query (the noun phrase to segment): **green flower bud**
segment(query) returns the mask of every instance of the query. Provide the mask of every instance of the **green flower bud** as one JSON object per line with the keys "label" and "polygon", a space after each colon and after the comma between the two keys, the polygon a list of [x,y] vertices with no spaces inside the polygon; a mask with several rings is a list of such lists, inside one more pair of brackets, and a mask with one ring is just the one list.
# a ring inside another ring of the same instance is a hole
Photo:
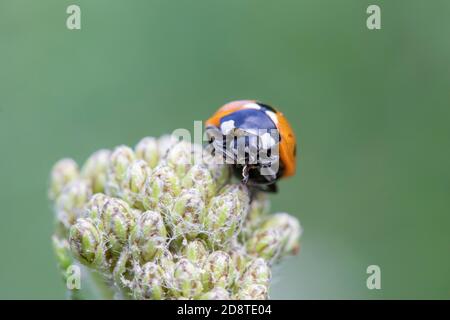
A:
{"label": "green flower bud", "polygon": [[117,146],[110,156],[109,163],[107,179],[106,188],[106,194],[113,196],[121,196],[121,187],[125,180],[126,176],[127,170],[130,164],[136,160],[136,157],[132,149],[126,146]]}
{"label": "green flower bud", "polygon": [[298,252],[300,246],[299,243],[299,239],[302,233],[302,229],[298,220],[294,217],[286,213],[276,213],[264,222],[261,228],[266,230],[270,229],[274,229],[278,230],[281,235],[281,254],[294,254]]}
{"label": "green flower bud", "polygon": [[218,287],[227,288],[233,284],[237,273],[235,266],[230,256],[226,252],[220,251],[213,251],[208,257],[203,266],[204,272],[202,275],[203,284],[204,288],[213,289],[211,288]]}
{"label": "green flower bud", "polygon": [[77,218],[82,216],[84,211],[84,207],[90,198],[92,193],[90,186],[84,181],[80,180],[75,180],[66,186],[61,193],[58,198],[56,202],[56,209],[57,219],[64,227],[68,229],[74,223]]}
{"label": "green flower bud", "polygon": [[166,246],[167,234],[163,219],[159,212],[151,211],[146,211],[138,218],[135,225],[130,234],[129,243],[133,257],[138,261],[146,262],[154,259],[157,254],[162,252]]}
{"label": "green flower bud", "polygon": [[257,258],[250,263],[247,269],[243,275],[240,280],[240,286],[244,286],[253,284],[257,284],[261,285],[268,286],[271,278],[271,272],[270,268],[264,259],[260,258]]}
{"label": "green flower bud", "polygon": [[145,161],[141,160],[137,160],[133,161],[127,169],[127,172],[125,178],[125,188],[131,192],[138,193],[144,186],[148,176],[152,173],[150,168]]}
{"label": "green flower bud", "polygon": [[122,186],[122,195],[123,199],[127,201],[131,205],[138,208],[143,208],[142,199],[142,190],[144,190],[145,184],[147,180],[151,173],[151,169],[144,160],[137,160],[130,164],[130,166],[128,167],[125,180]]}
{"label": "green flower bud", "polygon": [[172,231],[173,237],[178,237],[182,236],[191,239],[198,235],[198,233],[202,231],[202,227],[200,223],[200,218],[204,215],[205,209],[205,205],[202,199],[200,192],[195,189],[190,189],[186,190],[183,190],[174,203],[172,210],[169,211],[168,219],[168,224]]}
{"label": "green flower bud", "polygon": [[199,157],[198,148],[193,144],[183,141],[181,141],[171,147],[168,151],[166,159],[167,163],[175,172],[180,179],[183,178],[194,164],[195,163],[200,163],[200,159]]}
{"label": "green flower bud", "polygon": [[201,194],[204,200],[208,200],[215,194],[217,190],[217,186],[209,171],[206,166],[202,165],[193,165],[186,175],[182,181],[182,186],[187,189],[194,188],[198,190]]}
{"label": "green flower bud", "polygon": [[99,193],[104,192],[105,188],[106,181],[109,162],[111,152],[105,149],[101,149],[91,155],[85,163],[81,171],[81,176],[85,179],[89,180],[92,186],[94,193]]}
{"label": "green flower bud", "polygon": [[133,216],[135,221],[142,215],[144,211],[140,210],[141,209],[131,208],[131,212]]}
{"label": "green flower bud", "polygon": [[65,239],[59,239],[56,235],[52,236],[52,242],[54,251],[58,265],[61,271],[65,274],[67,269],[73,262],[72,256],[70,252],[70,247],[69,242]]}
{"label": "green flower bud", "polygon": [[231,170],[229,165],[222,164],[224,159],[218,159],[212,156],[206,150],[203,154],[203,164],[206,165],[212,177],[215,182],[217,189],[218,190],[223,187],[227,183],[228,183],[231,177]]}
{"label": "green flower bud", "polygon": [[253,195],[248,214],[243,226],[242,234],[240,235],[243,241],[246,241],[263,221],[264,217],[265,219],[269,213],[270,209],[270,202],[266,193],[262,192],[258,192]]}
{"label": "green flower bud", "polygon": [[173,169],[165,165],[160,165],[155,168],[145,185],[143,197],[143,205],[146,210],[152,210],[157,209],[162,212],[166,212],[168,208],[173,202],[173,200],[180,194],[180,182]]}
{"label": "green flower bud", "polygon": [[148,262],[141,267],[136,273],[135,278],[133,282],[133,293],[136,299],[153,300],[161,300],[164,296],[164,292],[163,288],[164,284],[163,272],[162,268],[158,265],[152,262]]}
{"label": "green flower bud", "polygon": [[189,298],[195,297],[202,293],[203,289],[201,277],[202,270],[195,264],[191,262],[186,258],[182,258],[175,265],[173,282],[171,288],[173,292],[177,297],[181,296]]}
{"label": "green flower bud", "polygon": [[272,261],[276,259],[280,253],[282,248],[282,242],[283,240],[280,232],[276,229],[261,229],[256,231],[248,241],[246,245],[247,252],[251,255],[255,257],[259,257],[263,258],[267,261]]}
{"label": "green flower bud", "polygon": [[252,228],[257,227],[261,223],[262,219],[268,215],[270,211],[270,202],[267,193],[261,192],[257,192],[254,196],[250,204],[249,214],[248,214],[247,220]]}
{"label": "green flower bud", "polygon": [[230,296],[229,292],[225,289],[220,287],[217,287],[199,297],[200,300],[230,300]]}
{"label": "green flower bud", "polygon": [[71,250],[74,255],[81,263],[94,268],[103,268],[106,264],[105,254],[106,250],[104,245],[102,232],[97,228],[93,222],[89,219],[80,218],[70,229],[69,240]]}
{"label": "green flower bud", "polygon": [[234,297],[234,299],[239,300],[267,300],[268,298],[268,289],[266,286],[257,284],[252,284],[241,288],[238,292]]}
{"label": "green flower bud", "polygon": [[155,259],[155,263],[161,267],[163,271],[163,278],[165,279],[165,283],[173,283],[174,274],[175,268],[175,264],[174,259],[172,253],[167,249],[169,248],[165,247],[160,251],[158,252]]}
{"label": "green flower bud", "polygon": [[145,137],[136,145],[135,149],[135,153],[138,159],[144,160],[148,165],[151,168],[155,168],[158,163],[160,156],[159,154],[158,143],[156,139],[152,137]]}
{"label": "green flower bud", "polygon": [[167,156],[167,152],[171,149],[171,147],[177,143],[178,143],[178,140],[176,136],[172,135],[162,135],[158,140],[158,146],[160,158],[164,158]]}
{"label": "green flower bud", "polygon": [[195,240],[188,242],[188,244],[182,248],[182,255],[189,260],[194,263],[197,263],[201,264],[208,256],[208,251],[204,242],[203,241],[199,239],[195,239]]}
{"label": "green flower bud", "polygon": [[61,193],[64,188],[71,182],[79,178],[79,171],[78,166],[75,161],[71,159],[66,158],[59,161],[52,167],[50,178],[50,183],[49,198],[52,200],[56,200]]}
{"label": "green flower bud", "polygon": [[102,209],[101,220],[101,224],[108,239],[108,246],[112,255],[116,258],[120,253],[123,246],[126,242],[130,231],[134,226],[135,223],[132,211],[128,204],[122,200],[114,198],[110,198],[104,205]]}
{"label": "green flower bud", "polygon": [[88,202],[85,207],[85,212],[84,217],[89,218],[90,218],[95,221],[95,220],[100,219],[101,214],[102,216],[103,208],[104,204],[111,199],[111,198],[101,193],[97,193],[92,196]]}
{"label": "green flower bud", "polygon": [[203,225],[209,236],[209,241],[212,246],[222,247],[226,245],[237,236],[240,231],[242,223],[246,216],[248,211],[249,197],[248,190],[244,185],[238,184],[226,186],[220,194],[212,198],[208,207],[207,212],[202,220]]}
{"label": "green flower bud", "polygon": [[250,258],[247,253],[244,246],[235,241],[231,243],[230,248],[228,252],[236,268],[238,274],[243,274],[246,269],[249,262]]}
{"label": "green flower bud", "polygon": [[132,267],[130,259],[130,254],[128,248],[124,248],[120,254],[119,258],[116,262],[112,273],[114,281],[116,287],[121,288],[130,288],[132,284],[129,278],[129,271]]}

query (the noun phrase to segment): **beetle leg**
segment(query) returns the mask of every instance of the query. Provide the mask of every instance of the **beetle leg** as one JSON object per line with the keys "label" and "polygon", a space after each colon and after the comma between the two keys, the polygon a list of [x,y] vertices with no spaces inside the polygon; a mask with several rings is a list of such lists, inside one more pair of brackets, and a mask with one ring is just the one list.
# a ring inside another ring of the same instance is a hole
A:
{"label": "beetle leg", "polygon": [[249,179],[249,169],[248,165],[244,165],[242,171],[242,181],[244,184],[248,184],[247,183]]}

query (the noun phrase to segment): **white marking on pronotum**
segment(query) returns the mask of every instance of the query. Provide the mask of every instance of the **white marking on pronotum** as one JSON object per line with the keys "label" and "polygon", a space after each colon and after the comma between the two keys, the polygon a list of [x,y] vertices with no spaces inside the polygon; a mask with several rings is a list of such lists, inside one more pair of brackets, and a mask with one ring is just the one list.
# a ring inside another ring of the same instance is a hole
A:
{"label": "white marking on pronotum", "polygon": [[228,120],[230,121],[226,121],[221,124],[221,130],[223,134],[228,135],[235,127],[235,125],[234,120]]}
{"label": "white marking on pronotum", "polygon": [[262,107],[255,103],[248,103],[243,106],[248,109],[253,109],[260,110],[261,108]]}
{"label": "white marking on pronotum", "polygon": [[266,113],[271,119],[275,124],[278,124],[278,120],[276,114],[274,112],[267,110]]}

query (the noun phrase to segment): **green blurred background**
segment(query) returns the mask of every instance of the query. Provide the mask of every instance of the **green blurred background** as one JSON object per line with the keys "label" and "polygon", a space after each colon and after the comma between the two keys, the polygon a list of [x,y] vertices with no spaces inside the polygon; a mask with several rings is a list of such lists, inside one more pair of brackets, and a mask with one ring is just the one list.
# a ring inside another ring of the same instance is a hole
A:
{"label": "green blurred background", "polygon": [[[192,128],[194,120],[204,120],[219,106],[231,100],[253,98],[278,106],[288,117],[300,140],[299,172],[295,177],[280,183],[281,192],[273,197],[273,211],[287,211],[299,217],[305,229],[301,254],[286,261],[276,270],[270,297],[291,299],[328,298],[441,298],[450,299],[450,93],[450,1],[280,0],[276,1],[242,0],[151,1],[147,0],[44,0],[40,1],[0,0],[0,298],[64,298],[65,291],[56,267],[50,244],[53,216],[46,194],[50,168],[59,158],[70,156],[82,163],[95,149],[123,144],[134,145],[142,136],[167,134],[177,127]],[[369,4],[379,4],[382,11],[382,30],[370,32],[366,27],[366,9]],[[68,4],[79,4],[82,12],[82,30],[72,32],[65,27]],[[366,267],[372,264],[380,265],[382,273],[382,290],[366,289]]]}

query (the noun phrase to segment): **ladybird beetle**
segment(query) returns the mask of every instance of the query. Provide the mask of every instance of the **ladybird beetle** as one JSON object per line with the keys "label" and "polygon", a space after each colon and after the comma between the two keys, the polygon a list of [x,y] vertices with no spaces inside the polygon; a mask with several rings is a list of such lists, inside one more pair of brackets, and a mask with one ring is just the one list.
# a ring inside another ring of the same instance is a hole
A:
{"label": "ladybird beetle", "polygon": [[292,129],[285,116],[271,106],[252,100],[240,100],[226,104],[217,110],[215,114],[206,121],[206,133],[209,140],[209,149],[214,156],[219,152],[226,164],[232,164],[236,175],[241,178],[243,182],[264,191],[276,192],[277,188],[275,183],[278,179],[295,175],[296,168],[296,139]]}

